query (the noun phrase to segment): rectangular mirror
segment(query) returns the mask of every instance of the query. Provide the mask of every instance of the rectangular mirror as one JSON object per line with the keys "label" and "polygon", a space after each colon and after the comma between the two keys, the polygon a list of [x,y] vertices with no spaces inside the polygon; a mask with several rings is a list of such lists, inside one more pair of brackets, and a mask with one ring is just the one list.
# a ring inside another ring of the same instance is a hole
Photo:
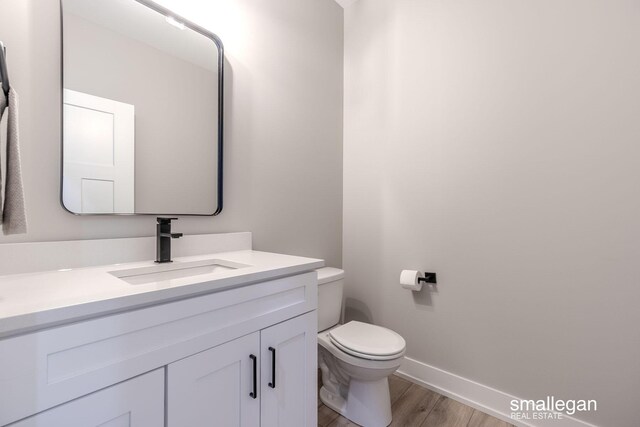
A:
{"label": "rectangular mirror", "polygon": [[215,35],[147,0],[61,0],[63,53],[62,57],[63,97],[61,201],[66,210],[75,214],[216,215],[222,210],[222,126],[223,46]]}

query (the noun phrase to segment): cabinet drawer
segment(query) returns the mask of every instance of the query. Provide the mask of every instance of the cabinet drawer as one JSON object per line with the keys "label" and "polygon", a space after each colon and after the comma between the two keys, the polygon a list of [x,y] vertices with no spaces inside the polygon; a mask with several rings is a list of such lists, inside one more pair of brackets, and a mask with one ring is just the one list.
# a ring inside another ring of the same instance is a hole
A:
{"label": "cabinet drawer", "polygon": [[156,427],[164,427],[164,368],[154,371],[64,404],[13,424],[9,427]]}
{"label": "cabinet drawer", "polygon": [[4,425],[127,379],[212,347],[315,309],[317,305],[317,276],[315,272],[302,274],[100,318],[11,338],[0,340],[0,425]]}

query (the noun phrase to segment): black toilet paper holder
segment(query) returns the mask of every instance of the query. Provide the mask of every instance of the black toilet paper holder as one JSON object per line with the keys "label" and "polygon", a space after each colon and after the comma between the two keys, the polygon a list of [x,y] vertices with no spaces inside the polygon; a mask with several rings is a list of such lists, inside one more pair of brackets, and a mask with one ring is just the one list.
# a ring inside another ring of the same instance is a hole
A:
{"label": "black toilet paper holder", "polygon": [[425,272],[423,277],[418,277],[418,283],[429,283],[436,284],[437,282],[436,273],[434,272]]}

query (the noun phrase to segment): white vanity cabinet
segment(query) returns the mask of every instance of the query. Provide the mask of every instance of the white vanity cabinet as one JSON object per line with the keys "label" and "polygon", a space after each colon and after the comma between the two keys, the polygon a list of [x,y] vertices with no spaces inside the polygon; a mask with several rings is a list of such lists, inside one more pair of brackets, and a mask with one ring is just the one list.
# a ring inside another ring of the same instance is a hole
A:
{"label": "white vanity cabinet", "polygon": [[261,332],[261,364],[262,368],[260,376],[261,408],[261,427],[278,427],[317,426],[317,317],[315,312],[269,327]]}
{"label": "white vanity cabinet", "polygon": [[11,425],[11,427],[51,427],[55,426],[74,427],[125,427],[129,426],[164,427],[164,369],[159,369],[61,405]]}
{"label": "white vanity cabinet", "polygon": [[260,332],[248,335],[170,364],[167,369],[167,427],[176,427],[218,425],[223,426],[256,427],[260,426],[260,401],[252,397],[254,372],[253,364],[256,359],[256,371],[260,371],[257,359],[260,342]]}
{"label": "white vanity cabinet", "polygon": [[[93,318],[0,339],[0,426],[23,427],[127,426],[140,427],[169,426],[173,427],[226,426],[316,426],[317,393],[316,382],[317,276],[314,270],[264,281],[245,282],[232,289],[196,294],[189,297]],[[268,385],[273,381],[273,353],[275,352],[275,388]],[[255,399],[251,396],[254,378],[257,394]],[[255,377],[251,355],[256,357]]]}
{"label": "white vanity cabinet", "polygon": [[167,370],[167,401],[168,427],[202,426],[211,425],[251,427],[288,427],[313,426],[317,425],[315,384],[316,366],[316,334],[317,324],[315,313],[308,313],[170,364]]}

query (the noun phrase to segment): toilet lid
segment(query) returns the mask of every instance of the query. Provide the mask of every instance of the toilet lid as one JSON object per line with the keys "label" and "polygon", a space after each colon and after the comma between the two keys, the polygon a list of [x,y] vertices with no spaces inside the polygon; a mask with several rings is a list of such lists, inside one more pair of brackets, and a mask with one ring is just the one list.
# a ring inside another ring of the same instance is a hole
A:
{"label": "toilet lid", "polygon": [[378,356],[374,355],[370,355],[356,352],[345,347],[338,343],[334,340],[330,338],[331,343],[342,352],[356,358],[368,360],[379,361],[385,361],[397,359],[401,357],[404,353],[404,350],[396,354]]}
{"label": "toilet lid", "polygon": [[342,350],[357,357],[383,360],[381,359],[393,358],[405,350],[406,343],[402,336],[386,328],[356,321],[351,321],[346,324],[333,329],[329,333],[329,337],[334,344]]}

